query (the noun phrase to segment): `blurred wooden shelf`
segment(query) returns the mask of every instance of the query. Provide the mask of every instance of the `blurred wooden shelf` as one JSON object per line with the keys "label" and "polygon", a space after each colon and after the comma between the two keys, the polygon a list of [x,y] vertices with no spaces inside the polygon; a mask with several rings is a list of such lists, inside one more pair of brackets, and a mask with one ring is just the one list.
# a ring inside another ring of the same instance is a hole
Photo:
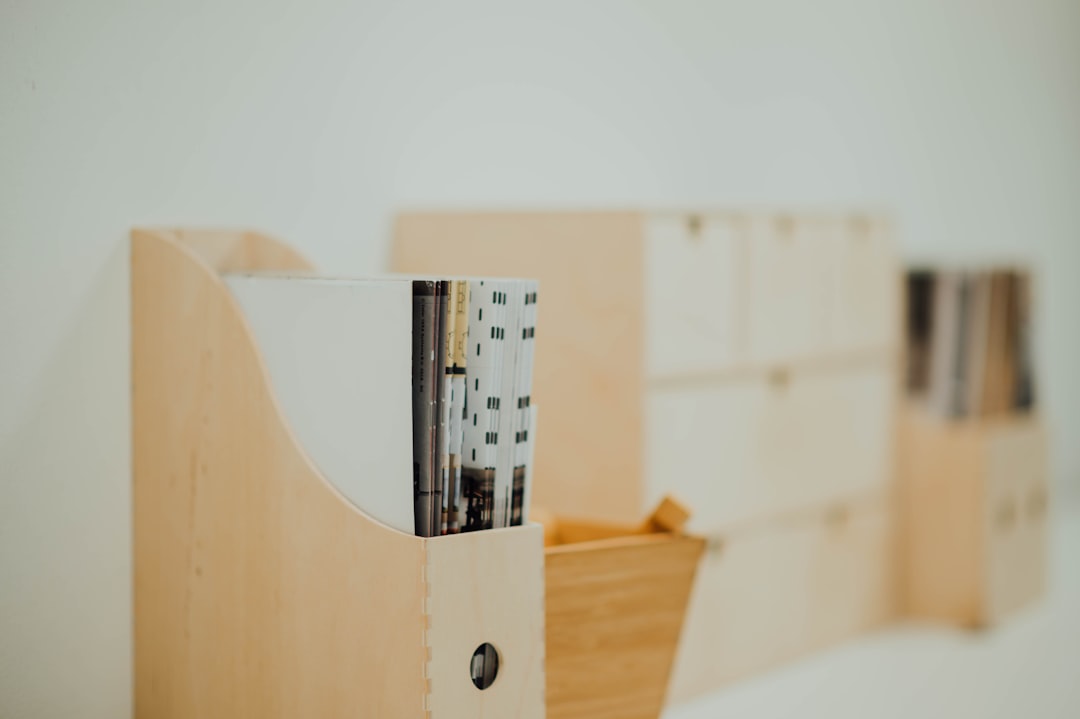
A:
{"label": "blurred wooden shelf", "polygon": [[954,420],[935,417],[912,405],[903,412],[900,448],[903,553],[902,557],[904,610],[912,616],[946,621],[969,627],[984,626],[1039,598],[1045,589],[1048,498],[1046,430],[1036,414]]}

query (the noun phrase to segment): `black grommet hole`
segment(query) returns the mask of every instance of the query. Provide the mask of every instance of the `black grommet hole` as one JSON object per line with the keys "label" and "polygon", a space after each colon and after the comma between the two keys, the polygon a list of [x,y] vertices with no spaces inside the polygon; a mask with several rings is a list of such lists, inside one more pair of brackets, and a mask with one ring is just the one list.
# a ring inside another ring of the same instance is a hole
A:
{"label": "black grommet hole", "polygon": [[496,649],[489,643],[483,643],[475,650],[470,660],[470,676],[473,683],[479,690],[484,690],[490,687],[497,677],[499,666],[499,658]]}

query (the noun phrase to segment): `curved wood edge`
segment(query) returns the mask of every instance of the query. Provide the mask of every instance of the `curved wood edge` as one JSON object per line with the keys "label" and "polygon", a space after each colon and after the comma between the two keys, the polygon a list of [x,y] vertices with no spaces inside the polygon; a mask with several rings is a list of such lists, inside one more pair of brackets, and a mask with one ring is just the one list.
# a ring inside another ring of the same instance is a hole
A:
{"label": "curved wood edge", "polygon": [[[135,230],[132,234],[132,338],[135,565],[135,700],[137,717],[334,716],[440,717],[489,716],[541,719],[544,714],[544,610],[542,529],[529,526],[426,540],[390,528],[351,504],[318,470],[292,432],[276,399],[253,333],[219,272],[252,270],[309,271],[312,265],[285,245],[257,233],[177,230]],[[468,678],[469,654],[482,641],[493,641],[507,661],[491,690],[478,692]]]}
{"label": "curved wood edge", "polygon": [[254,354],[262,381],[264,391],[272,403],[282,427],[291,439],[297,451],[303,455],[311,471],[327,488],[352,508],[363,520],[406,537],[419,544],[421,539],[411,534],[403,533],[368,514],[351,502],[330,479],[322,475],[301,442],[296,437],[287,416],[277,399],[269,373],[260,353],[257,341],[239,305],[218,275],[231,272],[253,271],[315,273],[315,267],[299,253],[283,242],[259,232],[183,228],[169,229],[137,229],[132,230],[133,256],[135,242],[160,242],[172,246],[188,260],[208,272],[212,282],[231,306],[234,319],[243,329]]}
{"label": "curved wood edge", "polygon": [[175,242],[188,248],[216,273],[243,271],[289,271],[306,272],[315,271],[315,266],[288,244],[263,233],[253,231],[185,228],[138,228],[133,231],[133,236],[154,236],[161,240]]}
{"label": "curved wood edge", "polygon": [[132,326],[136,715],[141,717],[332,716],[424,716],[427,697],[425,542],[381,525],[348,503],[314,468],[280,414],[244,317],[216,273],[224,269],[299,269],[303,259],[250,233],[211,236],[136,230],[132,235]]}

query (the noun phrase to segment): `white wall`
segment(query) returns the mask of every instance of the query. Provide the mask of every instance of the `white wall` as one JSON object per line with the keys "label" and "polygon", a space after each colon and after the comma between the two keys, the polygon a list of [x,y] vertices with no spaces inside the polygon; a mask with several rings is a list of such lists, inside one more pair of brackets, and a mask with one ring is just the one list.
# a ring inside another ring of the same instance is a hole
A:
{"label": "white wall", "polygon": [[907,253],[923,257],[1029,256],[1043,270],[1040,361],[1045,407],[1058,433],[1053,465],[1063,486],[1080,487],[1080,219],[1080,4],[1073,0],[971,0],[720,2],[406,2],[40,2],[0,0],[0,698],[0,717],[123,717],[130,707],[129,384],[126,233],[133,224],[253,225],[291,239],[322,266],[343,272],[377,271],[385,260],[391,212],[402,205],[870,205],[895,211]]}

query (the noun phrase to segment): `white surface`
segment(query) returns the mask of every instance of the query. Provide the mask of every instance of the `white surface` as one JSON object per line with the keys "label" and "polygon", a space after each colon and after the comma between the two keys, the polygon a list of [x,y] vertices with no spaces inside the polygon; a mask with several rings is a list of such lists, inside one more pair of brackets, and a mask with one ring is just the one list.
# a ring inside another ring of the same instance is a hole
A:
{"label": "white surface", "polygon": [[226,282],[242,308],[269,375],[272,390],[287,424],[321,474],[356,506],[380,522],[411,535],[414,531],[411,392],[412,346],[412,298],[410,281],[361,281],[229,275]]}
{"label": "white surface", "polygon": [[743,3],[663,0],[509,3],[494,0],[450,2],[234,0],[220,3],[0,0],[0,717],[123,718],[130,709],[130,512],[128,303],[126,234],[133,223],[253,226],[284,236],[329,271],[360,275],[384,263],[391,210],[400,205],[870,205],[895,211],[909,256],[1025,255],[1043,271],[1039,368],[1055,433],[1055,475],[1080,487],[1079,362],[1080,183],[1080,4],[1073,0],[915,0],[887,4],[834,0]]}
{"label": "white surface", "polygon": [[1019,613],[989,632],[971,633],[938,626],[910,625],[888,629],[667,710],[662,719],[711,719],[718,717],[857,719],[967,719],[1076,719],[1080,714],[1080,510],[1056,516],[1050,593],[1044,601]]}

